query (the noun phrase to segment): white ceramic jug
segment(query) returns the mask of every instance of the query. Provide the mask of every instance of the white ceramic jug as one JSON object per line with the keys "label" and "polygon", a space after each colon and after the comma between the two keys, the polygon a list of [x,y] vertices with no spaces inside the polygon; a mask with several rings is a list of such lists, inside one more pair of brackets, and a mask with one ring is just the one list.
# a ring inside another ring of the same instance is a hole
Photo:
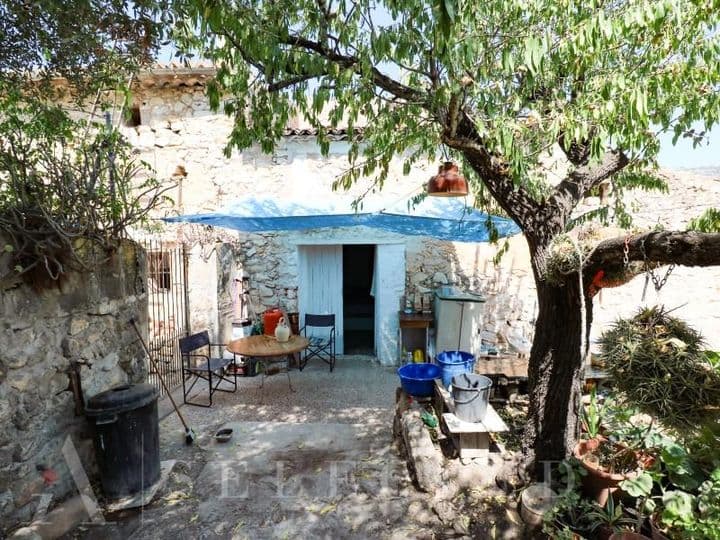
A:
{"label": "white ceramic jug", "polygon": [[275,336],[278,342],[288,342],[291,332],[291,331],[285,319],[285,317],[281,317],[275,329]]}

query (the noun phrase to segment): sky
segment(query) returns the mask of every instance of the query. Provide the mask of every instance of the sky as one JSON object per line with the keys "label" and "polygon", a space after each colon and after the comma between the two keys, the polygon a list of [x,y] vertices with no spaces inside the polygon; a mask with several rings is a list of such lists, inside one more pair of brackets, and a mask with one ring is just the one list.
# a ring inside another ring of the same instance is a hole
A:
{"label": "sky", "polygon": [[659,156],[659,162],[661,167],[673,169],[684,168],[711,167],[720,167],[720,128],[715,128],[715,130],[710,132],[708,139],[695,149],[693,149],[691,139],[680,138],[675,146],[672,145],[672,133],[665,134],[660,137],[661,143],[661,148]]}

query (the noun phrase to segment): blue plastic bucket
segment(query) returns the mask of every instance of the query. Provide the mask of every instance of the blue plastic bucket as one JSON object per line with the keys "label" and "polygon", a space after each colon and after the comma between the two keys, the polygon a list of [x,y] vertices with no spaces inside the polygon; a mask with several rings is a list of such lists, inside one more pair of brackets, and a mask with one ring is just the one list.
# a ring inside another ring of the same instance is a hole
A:
{"label": "blue plastic bucket", "polygon": [[433,395],[434,391],[434,379],[439,378],[441,374],[440,368],[436,365],[428,363],[415,363],[405,365],[398,369],[397,372],[400,378],[402,388],[407,394],[418,397],[429,397]]}
{"label": "blue plastic bucket", "polygon": [[469,352],[461,351],[443,351],[437,355],[437,362],[441,368],[443,385],[447,388],[449,387],[453,376],[468,372],[472,373],[474,368],[475,356]]}

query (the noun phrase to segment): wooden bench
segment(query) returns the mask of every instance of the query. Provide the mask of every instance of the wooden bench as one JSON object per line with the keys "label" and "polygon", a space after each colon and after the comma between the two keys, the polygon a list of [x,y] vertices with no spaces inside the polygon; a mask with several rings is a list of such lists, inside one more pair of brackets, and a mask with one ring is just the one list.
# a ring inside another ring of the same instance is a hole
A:
{"label": "wooden bench", "polygon": [[508,427],[489,403],[483,421],[472,423],[461,420],[454,414],[455,408],[453,399],[449,392],[444,388],[440,380],[435,380],[436,405],[439,411],[449,411],[442,413],[443,426],[452,439],[461,460],[476,458],[487,459],[490,447],[490,434],[500,432],[507,431]]}

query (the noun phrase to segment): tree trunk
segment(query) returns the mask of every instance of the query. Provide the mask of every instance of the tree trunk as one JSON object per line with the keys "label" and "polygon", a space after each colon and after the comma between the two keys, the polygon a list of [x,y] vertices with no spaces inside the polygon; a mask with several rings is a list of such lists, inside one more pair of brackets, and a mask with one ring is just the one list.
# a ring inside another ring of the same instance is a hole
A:
{"label": "tree trunk", "polygon": [[[547,463],[560,461],[570,455],[579,433],[578,413],[580,405],[583,376],[581,343],[584,335],[586,346],[588,342],[587,332],[590,328],[592,309],[592,302],[587,296],[585,310],[581,304],[581,290],[577,274],[571,276],[561,285],[548,283],[538,270],[538,251],[534,251],[533,262],[538,298],[538,313],[528,372],[529,390],[530,394],[528,418],[523,439],[523,449],[527,465],[534,466],[535,476],[542,477]],[[584,319],[586,332],[581,332]]]}

